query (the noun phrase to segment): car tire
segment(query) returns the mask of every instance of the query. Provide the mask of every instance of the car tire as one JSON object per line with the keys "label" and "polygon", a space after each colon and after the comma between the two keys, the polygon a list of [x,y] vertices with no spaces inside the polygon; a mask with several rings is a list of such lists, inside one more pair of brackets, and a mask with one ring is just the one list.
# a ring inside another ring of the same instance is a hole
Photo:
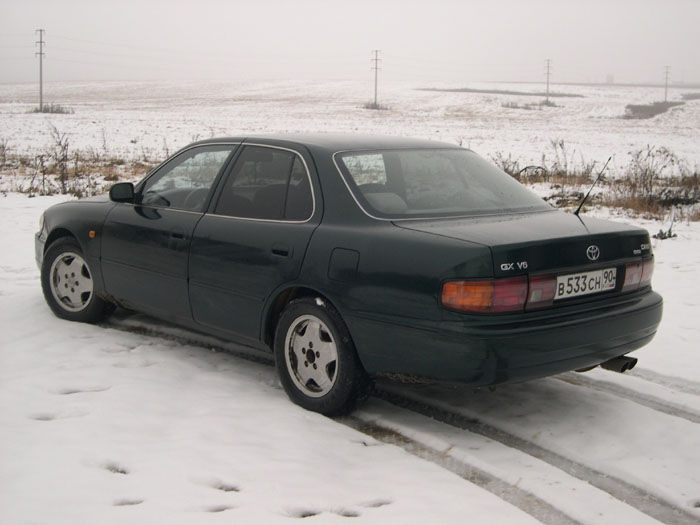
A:
{"label": "car tire", "polygon": [[274,341],[275,362],[281,382],[290,399],[303,408],[329,416],[337,416],[347,414],[357,407],[370,394],[371,382],[361,364],[347,328],[336,309],[324,300],[306,297],[291,301],[284,309],[277,324]]}
{"label": "car tire", "polygon": [[63,237],[53,242],[46,251],[43,260],[41,271],[42,290],[46,301],[56,316],[70,321],[94,323],[102,320],[114,310],[114,305],[98,296],[91,269],[84,256],[80,246],[73,238]]}

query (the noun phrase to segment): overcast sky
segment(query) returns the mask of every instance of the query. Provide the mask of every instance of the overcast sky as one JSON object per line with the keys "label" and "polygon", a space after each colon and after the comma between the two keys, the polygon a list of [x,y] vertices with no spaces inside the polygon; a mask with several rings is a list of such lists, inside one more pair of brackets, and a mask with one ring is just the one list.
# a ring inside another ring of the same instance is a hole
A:
{"label": "overcast sky", "polygon": [[671,82],[700,82],[700,0],[578,0],[464,1],[442,0],[324,0],[198,0],[114,0],[0,0],[0,83],[37,81],[38,61],[34,56],[37,27],[45,29],[45,76],[46,80],[195,79],[302,78],[369,79],[371,50],[380,49],[382,79],[466,82],[484,80],[543,81],[546,58],[552,59],[552,81],[601,82],[612,74],[616,82],[663,82],[664,66],[670,66]]}

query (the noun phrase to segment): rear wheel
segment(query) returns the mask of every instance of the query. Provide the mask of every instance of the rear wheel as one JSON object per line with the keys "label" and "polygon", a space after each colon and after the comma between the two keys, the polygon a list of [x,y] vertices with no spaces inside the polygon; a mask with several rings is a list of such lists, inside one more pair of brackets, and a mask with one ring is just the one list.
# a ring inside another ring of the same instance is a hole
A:
{"label": "rear wheel", "polygon": [[97,322],[103,319],[112,312],[114,306],[97,296],[92,272],[84,257],[81,248],[73,238],[60,238],[50,245],[44,256],[41,272],[42,288],[45,299],[52,310],[57,316],[67,320],[83,322]]}
{"label": "rear wheel", "polygon": [[304,408],[330,416],[340,415],[350,412],[368,395],[371,383],[358,358],[347,328],[336,310],[321,299],[303,298],[290,302],[280,316],[275,335],[275,362],[282,384],[291,400]]}

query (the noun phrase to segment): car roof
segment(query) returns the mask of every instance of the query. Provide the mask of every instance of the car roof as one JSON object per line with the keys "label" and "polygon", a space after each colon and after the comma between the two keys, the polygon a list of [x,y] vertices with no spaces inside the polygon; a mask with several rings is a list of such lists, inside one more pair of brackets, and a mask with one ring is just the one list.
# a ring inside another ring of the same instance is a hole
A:
{"label": "car roof", "polygon": [[459,146],[443,142],[394,136],[354,134],[318,133],[316,134],[266,134],[247,136],[214,138],[202,141],[194,144],[238,142],[287,145],[302,145],[317,150],[323,150],[330,154],[341,151],[356,150],[370,150],[416,148],[422,149],[429,148],[459,148]]}

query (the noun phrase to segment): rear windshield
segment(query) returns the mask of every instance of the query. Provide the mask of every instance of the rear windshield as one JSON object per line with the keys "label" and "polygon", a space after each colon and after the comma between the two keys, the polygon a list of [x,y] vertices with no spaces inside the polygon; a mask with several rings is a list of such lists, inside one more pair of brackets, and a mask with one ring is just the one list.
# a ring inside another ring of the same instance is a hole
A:
{"label": "rear windshield", "polygon": [[511,177],[471,151],[462,149],[405,149],[401,150],[346,152],[336,154],[337,163],[354,196],[365,210],[373,216],[392,219],[396,218],[458,216],[548,210],[550,206]]}

